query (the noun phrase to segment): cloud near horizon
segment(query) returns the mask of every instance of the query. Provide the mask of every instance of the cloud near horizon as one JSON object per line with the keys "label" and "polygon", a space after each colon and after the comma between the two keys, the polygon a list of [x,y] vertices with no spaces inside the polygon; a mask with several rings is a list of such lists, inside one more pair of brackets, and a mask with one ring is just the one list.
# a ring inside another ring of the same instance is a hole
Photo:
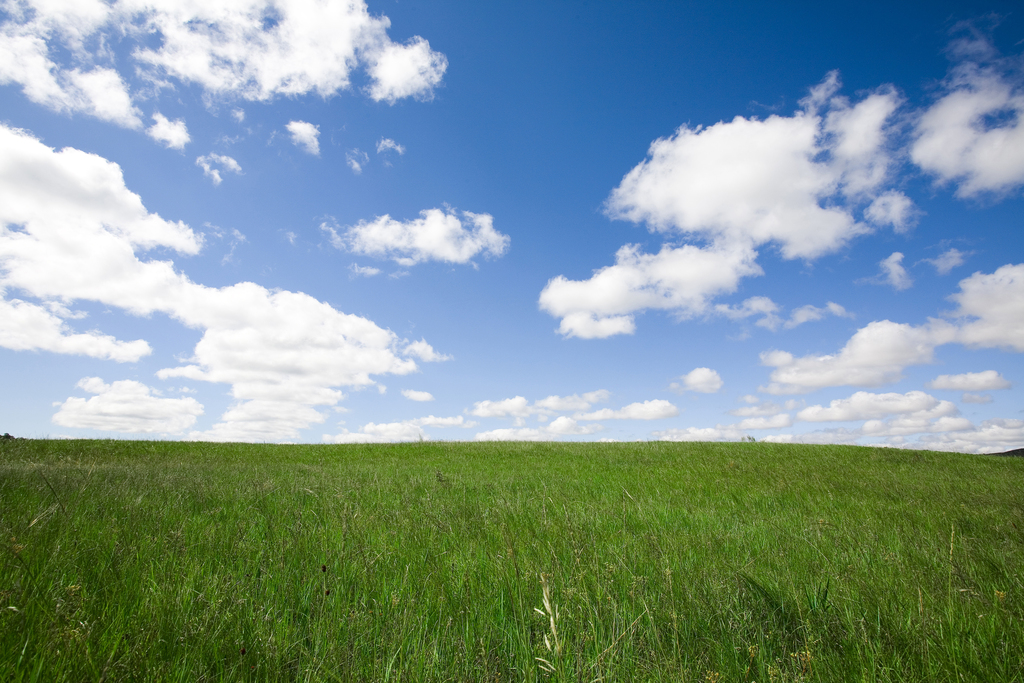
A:
{"label": "cloud near horizon", "polygon": [[229,385],[236,402],[209,431],[189,435],[194,438],[228,440],[296,438],[298,430],[324,419],[314,406],[333,406],[344,396],[338,388],[372,385],[374,374],[408,374],[418,368],[410,353],[423,360],[441,357],[424,340],[402,348],[398,336],[365,318],[344,313],[301,292],[272,291],[250,282],[216,288],[193,283],[167,260],[141,260],[137,253],[160,247],[183,255],[198,254],[203,242],[185,223],[168,221],[146,210],[139,197],[127,189],[119,166],[101,157],[74,149],[54,150],[22,131],[0,127],[0,286],[6,292],[17,290],[41,303],[4,299],[3,307],[38,321],[35,336],[0,335],[0,342],[15,348],[34,348],[132,359],[149,351],[145,341],[120,342],[95,331],[86,338],[73,332],[68,308],[46,307],[47,302],[95,301],[140,317],[160,312],[203,335],[185,364],[160,370],[159,378],[180,377]]}

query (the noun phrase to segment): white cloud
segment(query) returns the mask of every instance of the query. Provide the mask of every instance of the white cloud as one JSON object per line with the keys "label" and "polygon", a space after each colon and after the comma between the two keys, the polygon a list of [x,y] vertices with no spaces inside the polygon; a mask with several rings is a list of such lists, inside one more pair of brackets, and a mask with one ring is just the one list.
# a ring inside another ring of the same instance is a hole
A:
{"label": "white cloud", "polygon": [[761,354],[762,364],[773,368],[770,385],[759,390],[774,394],[803,393],[834,386],[853,386],[874,387],[899,381],[906,366],[932,363],[935,346],[956,342],[972,347],[1000,347],[1024,352],[1024,264],[1002,266],[992,274],[976,273],[960,282],[960,292],[948,297],[960,306],[950,314],[957,324],[934,319],[918,327],[886,320],[873,322],[857,331],[837,354],[811,355],[798,358],[785,351],[767,351]]}
{"label": "white cloud", "polygon": [[825,306],[820,308],[810,305],[806,305],[793,310],[788,321],[784,324],[784,328],[791,329],[807,322],[821,320],[827,313],[838,317],[853,318],[853,315],[840,305],[833,302],[827,302]]}
{"label": "white cloud", "polygon": [[[196,441],[237,442],[267,442],[299,439],[300,429],[324,422],[325,416],[310,405],[287,400],[274,400],[258,399],[239,401],[230,406],[220,417],[220,421],[205,431],[193,431],[186,434],[185,439]],[[169,374],[163,376],[176,376]]]}
{"label": "white cloud", "polygon": [[376,424],[371,422],[365,425],[357,432],[350,432],[346,430],[336,435],[324,435],[323,440],[328,443],[342,444],[347,443],[378,443],[429,440],[429,436],[420,426],[407,422],[384,423]]}
{"label": "white cloud", "polygon": [[243,123],[245,119],[245,111],[240,108],[234,108],[231,112],[232,118],[238,123]]}
{"label": "white cloud", "polygon": [[742,430],[733,425],[719,425],[712,428],[704,428],[690,427],[681,429],[677,428],[652,432],[653,436],[659,440],[666,441],[692,442],[699,441],[740,441],[746,436]]}
{"label": "white cloud", "polygon": [[735,291],[740,277],[761,274],[761,269],[754,261],[757,254],[748,248],[718,247],[702,248],[691,245],[679,247],[665,246],[656,254],[642,254],[638,245],[625,245],[616,252],[616,264],[597,270],[590,279],[582,281],[570,280],[562,276],[550,279],[538,299],[541,309],[562,320],[557,331],[566,336],[587,339],[608,337],[617,334],[631,334],[635,331],[634,312],[649,308],[673,310],[681,319],[706,312],[710,298]]}
{"label": "white cloud", "polygon": [[821,320],[827,315],[832,315],[840,317],[854,317],[840,305],[833,302],[827,302],[825,306],[820,308],[809,304],[793,310],[788,320],[784,321],[779,315],[780,307],[767,297],[757,296],[746,299],[738,306],[719,304],[715,306],[715,312],[733,320],[740,320],[755,316],[762,316],[755,323],[755,325],[774,331],[781,325],[787,329],[791,329],[807,322]]}
{"label": "white cloud", "polygon": [[925,261],[934,265],[938,274],[943,275],[948,274],[952,269],[961,265],[964,263],[966,254],[954,248],[940,254],[936,259],[925,259]]}
{"label": "white cloud", "polygon": [[941,97],[921,114],[914,131],[915,140],[910,149],[911,159],[925,171],[934,175],[940,183],[957,182],[956,195],[961,198],[974,197],[986,192],[1006,193],[1024,183],[1024,90],[1018,70],[1007,60],[976,58],[993,56],[994,50],[985,40],[974,37],[954,43],[953,52],[965,57],[951,69],[944,83]]}
{"label": "white cloud", "polygon": [[[205,176],[210,178],[215,186],[219,185],[222,181],[221,171],[230,171],[237,174],[241,174],[242,170],[239,164],[232,157],[211,152],[209,155],[200,156],[196,160],[196,165],[201,167]],[[218,166],[221,168],[214,168]]]}
{"label": "white cloud", "polygon": [[[833,443],[856,444],[866,437],[884,445],[922,448],[930,437],[928,435],[971,432],[976,429],[970,420],[959,416],[959,411],[953,403],[935,399],[922,392],[909,392],[905,394],[871,394],[859,392],[849,398],[833,401],[830,407],[813,406],[806,418],[797,415],[797,419],[810,419],[817,421],[852,421],[865,420],[859,428],[833,428],[794,435],[786,434],[769,436],[766,440],[776,442],[799,443]],[[916,442],[907,439],[915,436],[919,437]]]}
{"label": "white cloud", "polygon": [[733,320],[739,320],[758,315],[763,316],[754,324],[772,330],[776,330],[781,321],[777,314],[780,307],[767,297],[757,296],[746,299],[739,307],[723,304],[715,305],[715,312]]}
{"label": "white cloud", "polygon": [[332,244],[337,248],[378,258],[388,258],[406,267],[429,260],[463,264],[480,254],[491,257],[501,257],[509,247],[509,237],[494,230],[492,216],[462,211],[462,221],[453,210],[428,209],[420,212],[420,218],[402,222],[394,220],[388,215],[381,216],[370,222],[360,221],[357,225],[349,227],[340,235],[326,223],[320,227],[331,236]]}
{"label": "white cloud", "polygon": [[771,384],[758,390],[773,394],[806,393],[820,388],[838,386],[855,386],[874,387],[898,381],[905,366],[931,363],[935,346],[953,341],[956,335],[956,328],[940,321],[932,321],[929,325],[920,327],[883,320],[870,323],[856,332],[836,355],[810,355],[798,358],[785,351],[768,351],[761,354],[762,365],[775,368],[770,375]]}
{"label": "white cloud", "polygon": [[[7,15],[12,18],[0,26],[0,85],[19,84],[29,100],[60,113],[81,113],[131,129],[139,129],[143,125],[139,110],[133,105],[127,85],[118,73],[110,68],[99,66],[86,70],[64,67],[52,61],[47,41],[54,33],[67,35],[70,26],[52,25],[42,8],[37,6],[34,12],[15,12]],[[22,24],[16,23],[14,17],[35,15],[34,19]],[[102,3],[84,2],[94,7]]]}
{"label": "white cloud", "polygon": [[531,441],[556,440],[564,436],[592,434],[603,429],[600,424],[579,425],[576,420],[567,416],[560,416],[547,425],[539,428],[507,428],[488,431],[476,434],[475,439],[479,441]]}
{"label": "white cloud", "polygon": [[380,274],[381,270],[377,268],[368,266],[363,267],[359,266],[355,263],[352,263],[349,268],[352,275],[351,277],[371,277]]}
{"label": "white cloud", "polygon": [[747,396],[742,398],[749,404],[746,406],[728,411],[730,415],[741,417],[768,417],[776,415],[780,413],[785,409],[790,410],[796,407],[797,402],[793,401],[787,401],[784,407],[770,401],[761,402],[754,396]]}
{"label": "white cloud", "polygon": [[171,121],[157,111],[152,117],[155,122],[146,132],[153,139],[164,144],[168,148],[181,150],[191,139],[184,120],[178,119]]}
{"label": "white cloud", "polygon": [[12,2],[0,32],[0,84],[18,83],[30,100],[59,112],[78,112],[131,128],[143,127],[125,80],[114,68],[110,43],[129,43],[125,74],[134,74],[158,88],[173,86],[172,81],[201,86],[207,101],[241,98],[254,101],[314,93],[326,98],[351,87],[351,72],[364,67],[371,81],[368,90],[371,97],[393,103],[404,96],[430,100],[446,69],[447,60],[418,35],[403,44],[392,43],[386,32],[391,22],[384,16],[372,16],[362,0],[340,3],[329,0],[241,0],[230,3],[200,3],[171,0],[78,0],[74,2]]}
{"label": "white cloud", "polygon": [[952,315],[965,320],[961,326],[958,341],[970,347],[983,348],[1000,347],[1024,353],[1024,264],[1008,265],[1001,267],[991,274],[977,273],[959,282],[960,291],[949,298],[960,306]]}
{"label": "white cloud", "polygon": [[529,403],[525,397],[517,396],[512,398],[495,401],[487,400],[476,402],[470,414],[479,417],[506,417],[510,416],[519,417],[526,417],[531,414]]}
{"label": "white cloud", "polygon": [[995,369],[980,372],[951,375],[941,375],[926,384],[927,388],[942,390],[971,391],[983,391],[1005,389],[1011,388],[1012,384],[1004,378]]}
{"label": "white cloud", "polygon": [[377,143],[376,150],[378,154],[379,154],[389,151],[394,151],[403,156],[405,152],[405,147],[399,144],[391,138],[381,138],[381,140]]}
{"label": "white cloud", "polygon": [[[804,101],[804,109],[789,117],[773,115],[763,121],[739,117],[704,128],[680,127],[673,136],[656,140],[651,146],[647,159],[627,174],[607,201],[610,216],[647,224],[654,230],[698,235],[708,239],[756,245],[777,241],[785,258],[813,258],[837,249],[853,237],[870,229],[858,223],[848,209],[829,201],[872,193],[885,181],[890,160],[885,145],[887,122],[900,100],[892,89],[879,90],[852,107],[842,98],[832,96],[838,86],[834,73]],[[817,108],[827,108],[824,119]]]}
{"label": "white cloud", "polygon": [[467,428],[475,426],[476,422],[470,421],[466,421],[463,416],[445,417],[436,417],[432,415],[427,417],[412,419],[410,423],[420,426],[451,427],[460,427]]}
{"label": "white cloud", "polygon": [[318,138],[320,133],[318,126],[304,121],[296,120],[289,122],[286,127],[290,134],[293,144],[303,149],[310,154],[315,156],[319,156],[320,152],[319,142]]}
{"label": "white cloud", "polygon": [[628,405],[618,410],[604,409],[589,413],[576,414],[574,419],[587,421],[598,420],[619,419],[642,420],[654,420],[677,416],[679,412],[678,408],[669,401],[658,399],[641,402],[636,402]]}
{"label": "white cloud", "polygon": [[[609,216],[645,224],[653,231],[702,240],[706,246],[664,244],[659,254],[643,254],[636,245],[626,245],[616,254],[616,264],[597,270],[589,280],[573,281],[561,276],[551,279],[540,296],[540,308],[562,320],[558,331],[567,336],[601,338],[635,331],[634,313],[646,309],[669,309],[682,319],[705,313],[711,298],[735,291],[740,278],[763,274],[756,261],[758,246],[775,244],[785,259],[812,259],[840,249],[851,239],[874,229],[854,217],[855,208],[884,196],[869,213],[868,219],[906,230],[912,213],[908,199],[883,187],[889,175],[888,122],[901,100],[892,88],[882,88],[852,106],[845,98],[835,96],[839,79],[834,72],[802,102],[803,109],[789,117],[773,115],[764,120],[739,118],[705,127],[682,126],[672,136],[652,142],[647,158],[625,176],[605,204]],[[776,321],[768,314],[758,323],[770,327]],[[719,312],[743,314],[727,307]]]}
{"label": "white cloud", "polygon": [[899,252],[895,252],[879,263],[884,277],[884,281],[898,291],[905,290],[912,286],[913,282],[904,267],[902,266],[903,254]]}
{"label": "white cloud", "polygon": [[[607,401],[611,394],[606,390],[597,390],[589,392],[567,396],[552,395],[531,403],[524,397],[520,396],[496,401],[488,400],[476,402],[469,414],[479,417],[514,417],[520,426],[525,418],[533,414],[543,421],[561,412],[575,411],[579,413],[588,409],[595,403]],[[604,418],[591,418],[577,414],[573,418],[587,420]],[[537,432],[541,434],[548,432]]]}
{"label": "white cloud", "polygon": [[854,421],[881,418],[898,414],[916,413],[931,410],[943,405],[955,411],[954,405],[946,401],[941,401],[921,391],[911,391],[904,394],[894,393],[878,394],[860,391],[855,393],[848,398],[833,400],[827,408],[820,405],[810,406],[800,411],[796,416],[798,420],[815,422],[830,421]]}
{"label": "white cloud", "polygon": [[441,428],[454,427],[469,428],[475,426],[475,422],[467,422],[462,416],[450,417],[437,417],[431,416],[398,422],[377,424],[372,422],[365,425],[356,432],[345,430],[341,433],[336,435],[323,435],[323,441],[330,443],[379,443],[409,441],[425,441],[431,438],[422,427],[436,427]]}
{"label": "white cloud", "polygon": [[431,50],[428,41],[418,36],[401,45],[388,41],[379,46],[367,71],[373,80],[368,92],[374,100],[387,102],[392,105],[399,99],[410,97],[422,100],[433,99],[434,90],[440,83],[447,68],[447,58],[442,54]]}
{"label": "white cloud", "polygon": [[587,392],[581,395],[575,394],[565,397],[553,395],[534,402],[534,407],[541,411],[549,411],[553,413],[571,411],[582,411],[590,408],[593,403],[606,402],[610,397],[610,392],[606,390],[597,390],[591,392]]}
{"label": "white cloud", "polygon": [[434,401],[434,396],[428,392],[405,389],[400,393],[410,400],[419,402]]}
{"label": "white cloud", "polygon": [[753,417],[746,418],[737,424],[729,427],[741,430],[768,429],[777,429],[789,427],[793,424],[793,420],[789,414],[778,414],[773,416]]}
{"label": "white cloud", "polygon": [[961,430],[951,433],[941,433],[922,436],[919,440],[919,447],[942,450],[978,453],[997,453],[1018,448],[1024,443],[1024,420],[1008,419],[995,419],[982,422],[981,426],[968,430]]}
{"label": "white cloud", "polygon": [[0,288],[0,346],[17,351],[38,350],[64,354],[79,355],[120,362],[135,362],[152,352],[150,345],[144,340],[125,342],[99,332],[75,333],[65,321],[66,315],[60,316],[44,307],[17,299],[9,300],[2,298],[3,292]]}
{"label": "white cloud", "polygon": [[87,377],[78,382],[77,387],[96,395],[88,399],[71,397],[66,400],[52,419],[55,424],[65,427],[81,428],[115,432],[180,434],[194,424],[198,416],[203,414],[203,406],[191,397],[172,399],[154,396],[152,388],[130,379],[106,384],[98,377]]}
{"label": "white cloud", "polygon": [[875,225],[891,225],[896,233],[906,233],[916,224],[921,212],[908,197],[899,192],[891,191],[883,194],[874,199],[864,212],[865,217]]}
{"label": "white cloud", "polygon": [[[425,341],[405,348],[396,335],[359,316],[346,314],[301,292],[271,291],[250,282],[216,289],[195,283],[175,270],[171,260],[141,260],[135,252],[160,246],[186,254],[198,253],[202,241],[186,224],[167,221],[145,209],[140,198],[126,189],[120,167],[102,158],[73,149],[53,150],[23,132],[0,126],[0,288],[19,291],[43,301],[92,300],[134,315],[165,314],[203,334],[192,355],[181,367],[162,369],[158,375],[229,384],[237,402],[203,438],[271,440],[297,437],[299,430],[324,418],[313,406],[336,404],[343,397],[337,387],[373,385],[372,374],[407,374],[417,369],[416,362],[400,356],[417,352],[421,358],[433,351]],[[140,343],[126,352],[126,359],[142,351]]]}
{"label": "white cloud", "polygon": [[672,389],[679,391],[693,391],[701,393],[716,393],[721,389],[724,383],[719,374],[714,370],[704,367],[699,367],[680,377],[682,384],[674,383],[670,385]]}
{"label": "white cloud", "polygon": [[438,362],[451,360],[452,356],[439,353],[428,343],[423,339],[406,344],[402,352],[406,356],[414,356],[425,362]]}
{"label": "white cloud", "polygon": [[348,151],[346,154],[346,162],[356,176],[362,173],[364,163],[365,164],[369,162],[369,155],[357,148]]}

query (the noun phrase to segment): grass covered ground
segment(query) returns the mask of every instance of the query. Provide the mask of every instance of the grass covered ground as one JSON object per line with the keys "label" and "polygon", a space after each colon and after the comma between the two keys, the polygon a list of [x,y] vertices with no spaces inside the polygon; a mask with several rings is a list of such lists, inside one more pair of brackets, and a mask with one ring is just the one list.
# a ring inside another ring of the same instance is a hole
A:
{"label": "grass covered ground", "polygon": [[713,444],[433,443],[351,446],[288,446],[125,441],[0,441],[0,681],[265,681],[832,681],[1023,681],[1024,671],[1024,459],[849,447],[751,443]]}

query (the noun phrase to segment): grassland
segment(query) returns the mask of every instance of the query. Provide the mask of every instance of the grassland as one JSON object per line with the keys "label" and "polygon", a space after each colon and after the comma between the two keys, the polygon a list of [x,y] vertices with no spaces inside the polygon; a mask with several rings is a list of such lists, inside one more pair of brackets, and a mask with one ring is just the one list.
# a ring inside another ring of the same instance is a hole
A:
{"label": "grassland", "polygon": [[0,441],[0,610],[0,681],[704,681],[1023,681],[1024,673],[1024,459],[862,448],[753,444],[495,444],[434,443],[352,446],[294,446],[114,441]]}

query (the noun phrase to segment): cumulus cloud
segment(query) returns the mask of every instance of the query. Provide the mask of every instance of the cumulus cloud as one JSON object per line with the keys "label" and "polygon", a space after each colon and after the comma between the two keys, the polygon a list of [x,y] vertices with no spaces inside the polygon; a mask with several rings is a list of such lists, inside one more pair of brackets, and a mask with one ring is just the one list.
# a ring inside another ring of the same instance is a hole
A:
{"label": "cumulus cloud", "polygon": [[320,226],[330,237],[332,243],[336,248],[377,258],[390,259],[405,267],[431,260],[464,264],[480,254],[490,257],[500,257],[507,251],[510,237],[494,230],[491,215],[461,212],[461,220],[454,210],[429,209],[420,212],[420,218],[407,221],[397,221],[386,215],[346,228],[342,234],[326,223]]}
{"label": "cumulus cloud", "polygon": [[954,268],[963,264],[965,260],[965,253],[953,248],[944,252],[934,259],[925,259],[926,262],[930,263],[935,267],[938,274],[943,275],[947,274]]}
{"label": "cumulus cloud", "polygon": [[434,401],[434,396],[428,392],[424,391],[420,391],[406,389],[401,392],[403,396],[410,400],[420,402]]}
{"label": "cumulus cloud", "polygon": [[153,114],[154,124],[145,132],[153,139],[164,144],[168,148],[181,150],[191,139],[184,120],[178,119],[171,121],[158,112]]}
{"label": "cumulus cloud", "polygon": [[692,427],[684,428],[676,428],[651,432],[657,440],[668,441],[693,442],[700,441],[739,441],[745,438],[746,434],[739,428],[733,425],[719,425],[715,427],[703,428]]}
{"label": "cumulus cloud", "polygon": [[807,407],[797,413],[797,420],[816,422],[829,421],[851,421],[875,419],[897,414],[917,413],[934,409],[940,405],[945,406],[945,410],[955,411],[955,407],[949,401],[940,401],[922,391],[912,391],[904,394],[894,393],[878,394],[860,391],[845,399],[833,400],[828,407],[818,405]]}
{"label": "cumulus cloud", "polygon": [[487,431],[476,434],[475,439],[479,441],[533,441],[556,440],[564,436],[583,435],[592,434],[603,429],[600,424],[579,425],[576,420],[567,416],[560,416],[544,426],[537,428],[506,428]]}
{"label": "cumulus cloud", "polygon": [[303,121],[295,120],[290,122],[285,126],[291,137],[293,144],[303,149],[308,153],[315,156],[319,156],[320,152],[319,141],[319,127],[313,124]]}
{"label": "cumulus cloud", "polygon": [[741,417],[768,417],[776,415],[786,410],[791,410],[798,406],[798,402],[790,400],[781,405],[768,401],[760,401],[754,396],[743,397],[748,404],[747,406],[728,411],[730,415]]}
{"label": "cumulus cloud", "polygon": [[768,297],[758,296],[749,298],[742,302],[740,306],[732,306],[724,304],[715,305],[715,309],[717,313],[733,320],[740,320],[755,316],[762,316],[754,324],[772,330],[776,330],[782,320],[778,317],[779,306]]}
{"label": "cumulus cloud", "polygon": [[413,356],[425,362],[438,362],[451,360],[452,356],[439,353],[428,343],[423,339],[406,344],[402,352],[404,356]]}
{"label": "cumulus cloud", "polygon": [[641,402],[635,402],[617,410],[604,409],[588,413],[575,414],[575,419],[587,421],[616,419],[649,420],[662,419],[677,416],[679,412],[678,408],[669,401],[658,399]]}
{"label": "cumulus cloud", "polygon": [[85,377],[76,386],[95,396],[88,399],[71,397],[66,400],[52,419],[55,424],[65,427],[79,428],[128,433],[147,433],[180,434],[193,425],[199,415],[203,414],[203,406],[191,397],[173,399],[154,396],[151,388],[141,383],[130,380],[116,381],[108,385],[96,377]]}
{"label": "cumulus cloud", "polygon": [[761,268],[755,263],[756,253],[749,248],[738,246],[717,246],[708,248],[686,245],[681,247],[663,246],[657,254],[642,253],[638,245],[625,245],[617,251],[615,265],[601,268],[588,280],[578,281],[559,276],[550,280],[541,293],[539,303],[541,309],[561,320],[558,332],[566,336],[587,339],[604,338],[618,334],[632,334],[635,330],[634,313],[649,308],[672,310],[678,317],[685,318],[704,313],[713,297],[735,291],[740,277],[762,274]]}
{"label": "cumulus cloud", "polygon": [[[834,400],[827,406],[815,405],[801,411],[796,415],[797,420],[817,422],[840,421],[864,421],[860,427],[824,429],[796,435],[786,434],[768,436],[768,441],[795,443],[859,443],[863,438],[882,439],[881,443],[896,446],[922,447],[927,435],[974,431],[975,427],[969,420],[960,416],[957,408],[952,402],[939,400],[923,392],[913,391],[903,394],[896,393],[876,394],[860,391],[847,398]],[[907,438],[919,437],[916,443]]]}
{"label": "cumulus cloud", "polygon": [[885,181],[891,161],[885,146],[887,122],[900,102],[893,89],[881,89],[854,105],[835,95],[839,85],[834,71],[804,102],[804,108],[791,117],[773,115],[763,121],[739,117],[704,128],[680,127],[673,136],[653,142],[646,160],[629,172],[607,201],[610,216],[645,223],[655,230],[699,235],[707,238],[757,244],[777,242],[785,258],[813,258],[837,249],[854,236],[870,229],[858,223],[848,208],[827,202],[873,192]]}
{"label": "cumulus cloud", "polygon": [[394,104],[397,100],[408,97],[424,100],[433,99],[435,89],[440,83],[447,68],[447,58],[442,54],[431,50],[428,41],[418,36],[401,45],[388,41],[380,45],[376,50],[368,70],[373,82],[369,89],[370,96],[375,100]]}
{"label": "cumulus cloud", "polygon": [[[150,346],[144,339],[125,342],[98,331],[75,333],[65,319],[71,316],[66,309],[58,309],[56,313],[43,306],[16,299],[6,300],[3,296],[4,292],[0,288],[0,346],[17,351],[46,351],[63,354],[78,355],[120,362],[135,362],[153,352]],[[0,240],[4,234],[0,231]]]}
{"label": "cumulus cloud", "polygon": [[553,395],[534,402],[534,406],[537,412],[548,411],[553,413],[571,411],[580,411],[587,410],[593,404],[607,401],[610,397],[610,392],[606,390],[597,390],[590,392],[586,392],[581,395],[577,394],[566,396]]}
{"label": "cumulus cloud", "polygon": [[773,368],[770,384],[758,390],[773,394],[805,393],[826,387],[841,386],[880,386],[900,380],[905,366],[932,363],[935,346],[956,340],[957,329],[953,326],[937,320],[921,328],[884,320],[870,323],[856,332],[838,353],[826,355],[809,355],[797,358],[785,351],[768,351],[761,354],[761,364]]}
{"label": "cumulus cloud", "polygon": [[896,291],[901,291],[907,289],[912,286],[913,282],[902,264],[904,256],[901,252],[895,252],[879,263],[881,270],[881,281],[892,286]]}
{"label": "cumulus cloud", "polygon": [[705,313],[712,298],[735,291],[740,278],[763,274],[756,261],[759,246],[775,245],[785,259],[812,259],[837,250],[874,227],[856,218],[857,208],[870,204],[864,218],[875,224],[890,224],[903,231],[911,224],[912,205],[903,195],[885,188],[892,160],[888,147],[889,122],[901,99],[891,87],[881,88],[854,104],[838,95],[838,75],[833,71],[802,103],[802,109],[789,117],[773,115],[764,120],[739,117],[707,127],[682,126],[671,136],[653,141],[646,158],[623,178],[605,203],[608,216],[643,224],[670,237],[701,240],[705,245],[664,245],[658,254],[644,254],[633,244],[618,250],[615,265],[597,270],[589,280],[575,281],[560,276],[550,280],[540,296],[541,309],[561,319],[560,334],[592,339],[634,332],[634,313],[646,309],[666,309],[683,318]]}
{"label": "cumulus cloud", "polygon": [[324,0],[243,0],[231,3],[184,3],[171,0],[79,0],[73,3],[13,3],[0,30],[0,84],[17,83],[30,100],[59,112],[79,112],[131,128],[143,127],[126,82],[114,67],[108,44],[124,40],[133,46],[124,71],[160,88],[172,81],[201,86],[208,100],[240,98],[255,101],[313,93],[326,98],[351,87],[352,72],[363,67],[371,80],[367,90],[372,98],[393,103],[405,97],[430,99],[443,78],[448,60],[418,35],[399,45],[386,36],[390,23],[386,16],[372,16],[362,0],[340,3]]}
{"label": "cumulus cloud", "polygon": [[512,398],[494,401],[488,400],[476,402],[470,414],[479,417],[506,417],[510,416],[519,417],[525,417],[531,414],[531,410],[527,398],[520,396],[516,396]]}
{"label": "cumulus cloud", "polygon": [[242,174],[242,169],[236,160],[229,156],[219,154],[211,152],[210,154],[201,156],[196,159],[196,165],[201,167],[205,176],[211,179],[212,183],[216,186],[222,183],[221,171],[228,171],[238,174]]}
{"label": "cumulus cloud", "polygon": [[751,317],[760,316],[755,325],[774,331],[778,329],[780,325],[787,329],[791,329],[807,322],[822,320],[827,314],[839,317],[854,317],[845,308],[833,302],[827,302],[824,307],[817,307],[809,304],[793,310],[786,321],[780,316],[781,308],[769,298],[761,296],[747,298],[738,306],[723,304],[715,305],[715,312],[733,320],[741,320]]}
{"label": "cumulus cloud", "polygon": [[[126,189],[120,167],[104,158],[73,149],[53,150],[26,133],[0,126],[0,289],[20,291],[43,302],[95,301],[137,316],[162,313],[203,334],[189,359],[157,373],[162,378],[177,377],[228,384],[236,402],[202,438],[260,440],[297,439],[298,430],[324,419],[315,406],[335,405],[342,397],[339,387],[373,385],[372,374],[409,374],[418,368],[396,335],[365,318],[344,313],[301,292],[272,291],[250,282],[217,288],[197,284],[175,270],[171,260],[142,260],[137,253],[157,246],[184,254],[197,254],[202,241],[186,224],[166,220],[146,210],[140,198]],[[429,343],[411,347],[422,357],[428,355]],[[124,358],[142,354],[139,343]]]}
{"label": "cumulus cloud", "polygon": [[679,391],[693,391],[701,393],[716,393],[721,389],[724,383],[719,374],[714,370],[704,367],[699,367],[680,377],[681,383],[673,383],[669,386],[674,390]]}
{"label": "cumulus cloud", "polygon": [[956,342],[974,348],[1002,348],[1024,352],[1024,264],[1002,266],[992,274],[976,273],[960,282],[960,291],[950,296],[959,306],[947,315],[953,322],[934,319],[918,327],[886,320],[873,322],[858,330],[838,353],[797,357],[785,351],[774,350],[761,353],[762,364],[773,368],[770,384],[759,390],[774,394],[805,393],[826,387],[841,386],[875,387],[899,381],[906,366],[932,363],[936,346]]}
{"label": "cumulus cloud", "polygon": [[982,422],[980,426],[964,430],[950,430],[950,432],[924,435],[918,441],[919,447],[940,450],[947,450],[974,453],[997,453],[1018,448],[1024,443],[1024,420],[1008,419],[995,419]]}
{"label": "cumulus cloud", "polygon": [[975,373],[966,373],[954,375],[941,375],[926,384],[927,388],[943,390],[970,391],[982,391],[1008,389],[1013,385],[993,369]]}
{"label": "cumulus cloud", "polygon": [[328,443],[342,444],[347,443],[378,443],[412,441],[424,441],[429,439],[427,433],[418,425],[407,422],[384,423],[376,424],[371,422],[360,428],[358,432],[350,432],[346,430],[336,435],[324,435],[323,440]]}
{"label": "cumulus cloud", "polygon": [[784,323],[784,327],[788,329],[794,328],[804,323],[823,319],[827,315],[832,315],[838,317],[853,318],[853,315],[847,311],[843,306],[833,302],[827,302],[824,307],[816,307],[812,305],[806,305],[793,310],[788,320]]}
{"label": "cumulus cloud", "polygon": [[788,414],[779,414],[772,416],[749,417],[730,427],[741,430],[772,429],[777,429],[789,427],[793,424],[792,417]]}
{"label": "cumulus cloud", "polygon": [[372,277],[381,273],[381,270],[377,268],[368,266],[360,266],[353,262],[349,267],[352,278],[357,277]]}
{"label": "cumulus cloud", "polygon": [[1003,348],[1024,353],[1024,264],[1000,266],[993,274],[975,273],[959,283],[960,291],[949,298],[960,306],[952,315],[963,320],[957,340],[971,348]]}
{"label": "cumulus cloud", "polygon": [[914,130],[915,139],[910,149],[911,160],[943,184],[957,183],[956,195],[961,198],[975,197],[983,193],[1006,193],[1024,184],[1024,88],[1018,67],[998,56],[988,39],[970,31],[968,36],[954,42],[950,53],[957,60],[947,75],[939,98],[920,115]]}
{"label": "cumulus cloud", "polygon": [[355,432],[345,430],[339,434],[333,435],[323,434],[323,441],[329,443],[377,443],[411,441],[423,441],[430,440],[430,435],[422,428],[427,427],[446,428],[451,427],[470,428],[476,426],[475,422],[465,420],[463,416],[445,417],[438,417],[430,416],[398,422],[386,423],[368,423]]}
{"label": "cumulus cloud", "polygon": [[[590,420],[606,418],[592,418],[581,415],[582,411],[588,410],[593,404],[607,401],[611,395],[606,389],[567,396],[552,395],[532,403],[522,396],[499,400],[487,400],[476,402],[469,413],[478,417],[514,417],[519,424],[532,414],[542,421],[562,412],[575,411],[574,419]],[[639,407],[643,404],[633,404]]]}
{"label": "cumulus cloud", "polygon": [[864,212],[865,217],[875,225],[891,225],[896,233],[906,233],[916,224],[921,212],[906,195],[899,192],[891,191],[883,194],[874,199]]}

